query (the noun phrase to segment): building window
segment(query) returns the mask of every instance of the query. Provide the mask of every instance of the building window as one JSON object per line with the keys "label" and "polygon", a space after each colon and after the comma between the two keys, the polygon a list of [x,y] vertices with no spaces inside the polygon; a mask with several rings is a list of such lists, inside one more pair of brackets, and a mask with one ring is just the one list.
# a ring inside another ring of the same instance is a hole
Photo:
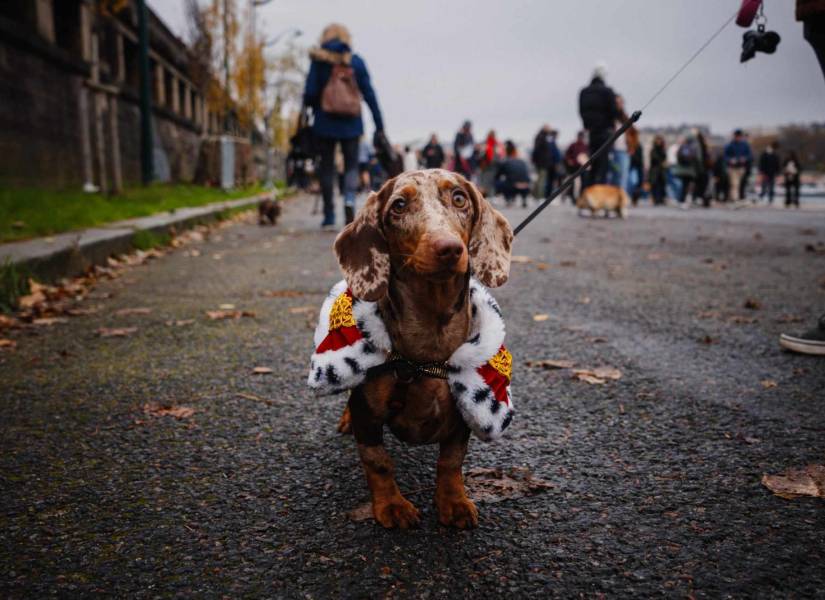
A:
{"label": "building window", "polygon": [[82,39],[80,7],[78,0],[53,0],[52,9],[54,23],[55,41],[58,47],[79,58],[82,58]]}

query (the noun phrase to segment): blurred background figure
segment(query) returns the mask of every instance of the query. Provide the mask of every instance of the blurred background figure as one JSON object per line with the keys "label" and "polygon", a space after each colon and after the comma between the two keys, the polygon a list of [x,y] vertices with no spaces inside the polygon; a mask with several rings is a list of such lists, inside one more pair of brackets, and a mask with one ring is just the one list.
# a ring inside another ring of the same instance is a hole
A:
{"label": "blurred background figure", "polygon": [[730,189],[730,198],[734,203],[743,199],[743,191],[742,182],[745,177],[748,164],[751,162],[752,155],[750,146],[746,140],[742,130],[736,130],[731,141],[726,146],[724,152]]}
{"label": "blurred background figure", "polygon": [[473,178],[474,167],[473,163],[474,159],[475,147],[472,131],[472,123],[468,120],[463,123],[461,128],[456,134],[454,142],[454,170],[469,179]]}
{"label": "blurred background figure", "polygon": [[505,145],[505,159],[499,166],[496,176],[496,182],[497,192],[503,195],[508,206],[512,205],[517,195],[521,197],[523,206],[527,208],[527,201],[530,191],[531,181],[527,163],[518,156],[517,148],[511,140],[506,140]]}
{"label": "blurred background figure", "polygon": [[500,145],[496,137],[496,131],[490,130],[485,140],[484,147],[480,153],[479,168],[479,187],[484,195],[495,194],[495,186],[496,172],[500,158],[498,153]]}
{"label": "blurred background figure", "polygon": [[651,195],[654,205],[665,205],[667,185],[667,150],[664,138],[660,135],[656,135],[654,139],[650,153],[648,179],[650,187]]}
{"label": "blurred background figure", "polygon": [[404,171],[411,171],[419,169],[419,163],[417,154],[410,144],[403,147],[403,165]]}
{"label": "blurred background figure", "polygon": [[695,200],[695,193],[694,186],[696,175],[697,154],[695,140],[690,137],[684,138],[679,146],[677,154],[677,163],[673,166],[674,174],[681,182],[680,193],[678,200],[680,208],[687,209],[691,205],[687,201],[688,195],[692,194],[692,201]]}
{"label": "blurred background figure", "polygon": [[368,143],[363,135],[359,138],[358,157],[359,187],[359,191],[366,191],[370,189],[370,174],[369,170],[370,166],[370,161],[374,154],[372,146]]}
{"label": "blurred background figure", "polygon": [[[634,143],[638,145],[638,132],[631,134],[629,130],[615,142],[612,154],[612,163],[610,171],[611,175],[610,182],[630,193],[629,184],[631,151],[636,149],[631,147],[630,138],[634,136]],[[617,115],[614,124],[614,129],[619,128],[626,117],[624,101],[623,96],[617,95],[616,100]]]}
{"label": "blurred background figure", "polygon": [[802,167],[795,151],[790,151],[788,156],[784,163],[783,170],[784,182],[786,190],[786,200],[785,205],[790,208],[794,206],[799,209],[800,186]]}
{"label": "blurred background figure", "polygon": [[773,142],[766,147],[760,156],[759,161],[758,168],[761,181],[760,199],[767,198],[768,204],[773,204],[775,193],[775,187],[776,179],[782,170],[778,153],[778,142]]}
{"label": "blurred background figure", "polygon": [[371,110],[376,130],[383,133],[384,124],[376,95],[372,87],[366,65],[362,58],[352,52],[351,36],[347,28],[339,24],[330,24],[323,31],[320,38],[320,47],[310,49],[311,65],[307,76],[304,93],[304,105],[312,107],[314,117],[313,132],[317,138],[321,160],[320,177],[324,214],[322,228],[330,229],[335,227],[335,209],[333,201],[335,170],[334,158],[336,146],[340,145],[344,164],[344,195],[345,223],[351,223],[355,213],[355,202],[358,184],[358,140],[365,133],[360,111],[360,100],[358,114],[346,114],[338,111],[336,105],[328,103],[328,96],[325,92],[329,84],[345,86],[354,79],[360,94]]}
{"label": "blurred background figure", "polygon": [[443,168],[445,161],[445,154],[436,134],[433,133],[428,143],[422,150],[422,159],[424,167],[428,169],[435,168]]}
{"label": "blurred background figure", "polygon": [[[589,148],[584,130],[577,133],[576,140],[568,146],[565,152],[564,159],[564,168],[568,177],[576,172],[587,161]],[[571,204],[575,204],[576,200],[580,194],[582,186],[582,178],[580,178],[572,184],[568,189],[565,195],[571,199]]]}
{"label": "blurred background figure", "polygon": [[696,166],[695,197],[702,200],[702,205],[706,208],[710,208],[711,204],[711,198],[709,190],[710,176],[713,166],[713,160],[708,143],[703,132],[695,128],[694,133],[696,144],[697,157]]}
{"label": "blurred background figure", "polygon": [[[584,128],[588,131],[589,147],[590,156],[608,140],[614,131],[614,125],[619,116],[619,112],[614,91],[606,85],[607,68],[605,64],[599,63],[594,70],[590,85],[581,90],[579,98],[579,110]],[[604,154],[593,163],[586,181],[586,185],[606,183],[610,164],[608,155]]]}
{"label": "blurred background figure", "polygon": [[531,158],[537,174],[533,194],[538,199],[543,199],[547,197],[555,182],[555,177],[561,157],[555,141],[555,133],[546,123],[535,136]]}

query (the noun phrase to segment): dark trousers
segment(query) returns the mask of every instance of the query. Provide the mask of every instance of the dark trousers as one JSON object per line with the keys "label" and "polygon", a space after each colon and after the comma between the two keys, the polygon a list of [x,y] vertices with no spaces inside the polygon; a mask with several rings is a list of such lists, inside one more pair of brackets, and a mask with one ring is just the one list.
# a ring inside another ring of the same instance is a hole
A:
{"label": "dark trousers", "polygon": [[[606,183],[610,167],[609,154],[607,150],[603,155],[595,160],[591,166],[590,171],[585,175],[584,179],[587,186]],[[613,133],[608,130],[603,131],[589,131],[589,152],[591,157],[609,138]]]}
{"label": "dark trousers", "polygon": [[354,207],[358,184],[358,138],[345,139],[319,138],[318,141],[321,160],[319,176],[324,208],[324,224],[335,224],[334,189],[336,176],[335,159],[335,152],[336,144],[340,143],[344,159],[344,205]]}
{"label": "dark trousers", "polygon": [[775,183],[776,179],[775,175],[763,175],[762,185],[761,187],[760,198],[768,197],[768,202],[772,204],[774,199],[775,193]]}
{"label": "dark trousers", "polygon": [[686,201],[689,193],[693,194],[693,199],[695,199],[695,191],[693,187],[694,178],[690,176],[680,176],[679,178],[682,184],[681,189],[681,194],[679,200],[680,204],[684,204]]}
{"label": "dark trousers", "polygon": [[800,178],[798,175],[794,177],[785,177],[786,199],[785,204],[787,207],[794,206],[799,207],[800,187]]}

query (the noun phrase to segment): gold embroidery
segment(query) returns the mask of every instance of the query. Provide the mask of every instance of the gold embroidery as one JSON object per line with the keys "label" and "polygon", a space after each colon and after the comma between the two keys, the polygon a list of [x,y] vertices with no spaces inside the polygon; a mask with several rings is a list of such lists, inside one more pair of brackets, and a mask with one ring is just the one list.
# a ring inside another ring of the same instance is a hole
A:
{"label": "gold embroidery", "polygon": [[512,370],[512,356],[510,352],[503,347],[502,347],[496,355],[487,362],[499,373],[510,381]]}
{"label": "gold embroidery", "polygon": [[331,309],[329,317],[329,332],[344,327],[352,327],[356,326],[356,322],[353,316],[352,309],[352,298],[346,293],[342,293],[335,301]]}

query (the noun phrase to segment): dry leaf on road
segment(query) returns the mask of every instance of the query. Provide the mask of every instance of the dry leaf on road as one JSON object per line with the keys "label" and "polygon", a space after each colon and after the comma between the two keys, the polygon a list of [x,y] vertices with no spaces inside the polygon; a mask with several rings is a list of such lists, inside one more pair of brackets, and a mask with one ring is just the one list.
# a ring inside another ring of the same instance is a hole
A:
{"label": "dry leaf on road", "polygon": [[543,359],[545,360],[533,360],[525,362],[527,367],[537,367],[547,369],[567,369],[571,368],[575,365],[575,361],[565,360]]}
{"label": "dry leaf on road", "polygon": [[592,369],[577,369],[573,370],[573,378],[592,384],[603,384],[610,380],[616,380],[621,379],[622,373],[620,370],[609,366],[605,366]]}
{"label": "dry leaf on road", "polygon": [[533,259],[528,256],[522,255],[513,255],[511,258],[511,263],[528,263],[532,262]]}
{"label": "dry leaf on road", "polygon": [[166,326],[177,327],[181,327],[191,325],[196,321],[193,319],[186,319],[184,320],[167,320],[165,323]]}
{"label": "dry leaf on road", "polygon": [[19,322],[16,319],[0,314],[0,330],[7,329],[15,328],[20,326]]}
{"label": "dry leaf on road", "polygon": [[809,465],[801,469],[790,469],[779,475],[763,475],[761,483],[777,496],[787,499],[793,499],[803,496],[825,498],[825,465]]}
{"label": "dry leaf on road", "polygon": [[170,416],[179,419],[187,418],[193,415],[195,411],[193,408],[181,405],[175,406],[162,406],[152,403],[148,403],[143,406],[144,413],[157,417]]}
{"label": "dry leaf on road", "polygon": [[743,305],[744,308],[751,310],[758,310],[762,307],[761,303],[757,300],[753,299],[746,299]]}
{"label": "dry leaf on road", "polygon": [[226,303],[219,305],[219,309],[222,310],[233,310],[236,308],[234,304],[229,303]]}
{"label": "dry leaf on road", "polygon": [[0,338],[0,349],[15,349],[17,345],[17,342],[13,340],[2,338]]}
{"label": "dry leaf on road", "polygon": [[776,381],[771,379],[765,379],[760,382],[763,388],[768,389],[774,388],[778,385]]}
{"label": "dry leaf on road", "polygon": [[533,316],[533,320],[537,322],[541,322],[545,321],[549,319],[549,315],[547,314],[541,313],[543,314],[536,314]]}
{"label": "dry leaf on road", "polygon": [[250,311],[230,310],[215,310],[206,312],[207,317],[211,320],[239,319],[243,317],[255,317],[255,313]]}
{"label": "dry leaf on road", "polygon": [[99,336],[103,338],[116,337],[126,337],[131,335],[135,333],[138,329],[137,327],[115,328],[107,328],[103,327],[96,330],[96,332]]}
{"label": "dry leaf on road", "polygon": [[270,367],[257,366],[252,369],[252,373],[258,375],[270,374],[273,373],[273,369],[269,368]]}
{"label": "dry leaf on road", "polygon": [[143,307],[139,308],[126,308],[115,311],[115,316],[145,315],[152,313],[151,309]]}
{"label": "dry leaf on road", "polygon": [[66,323],[68,320],[64,318],[54,317],[46,317],[42,318],[36,318],[32,320],[32,324],[36,326],[44,326],[48,327],[60,323]]}
{"label": "dry leaf on road", "polygon": [[465,475],[465,482],[468,494],[473,501],[484,503],[495,503],[505,500],[535,495],[553,487],[549,482],[534,477],[528,468],[514,467],[505,472],[501,469],[476,467],[468,470]]}

